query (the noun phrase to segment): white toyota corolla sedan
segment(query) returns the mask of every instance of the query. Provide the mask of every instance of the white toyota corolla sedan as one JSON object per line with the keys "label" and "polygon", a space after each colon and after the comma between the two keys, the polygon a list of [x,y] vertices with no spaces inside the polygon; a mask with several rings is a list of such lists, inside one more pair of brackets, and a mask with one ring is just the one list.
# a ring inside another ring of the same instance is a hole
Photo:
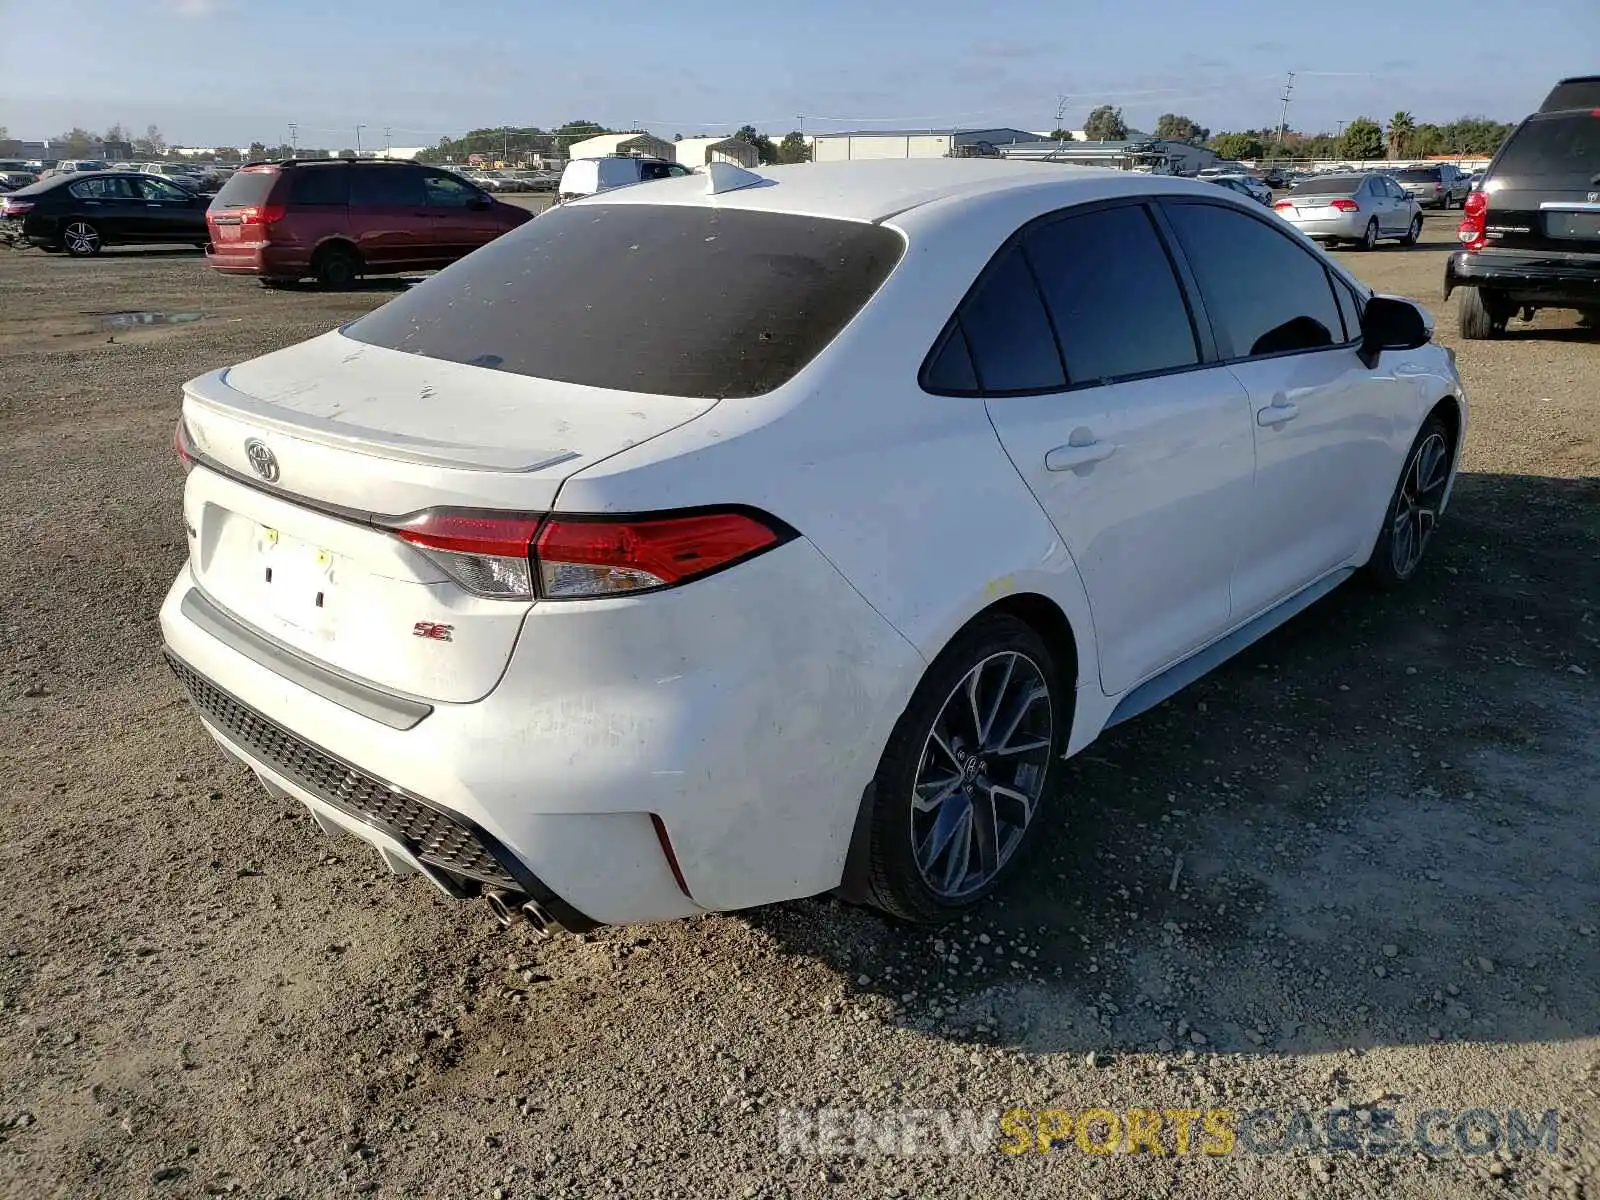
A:
{"label": "white toyota corolla sedan", "polygon": [[939,921],[978,903],[1017,868],[1047,809],[1075,804],[1056,787],[1063,758],[1197,678],[1359,572],[1390,587],[1413,577],[1447,502],[1468,413],[1452,357],[1411,302],[1372,294],[1265,208],[1211,185],[1166,177],[989,159],[809,164],[749,173],[733,166],[563,205],[341,329],[187,383],[178,430],[189,557],[161,612],[167,654],[209,733],[273,791],[372,844],[392,868],[551,928],[659,920],[836,891],[912,921]]}

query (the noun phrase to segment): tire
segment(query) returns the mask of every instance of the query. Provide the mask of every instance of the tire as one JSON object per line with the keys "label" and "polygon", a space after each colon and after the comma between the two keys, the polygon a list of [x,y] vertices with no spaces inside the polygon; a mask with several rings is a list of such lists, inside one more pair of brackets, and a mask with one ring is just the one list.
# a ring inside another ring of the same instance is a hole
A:
{"label": "tire", "polygon": [[[979,618],[962,631],[930,666],[891,735],[868,793],[867,838],[863,899],[889,915],[919,924],[937,924],[967,912],[1014,875],[1045,821],[1071,721],[1071,688],[1061,680],[1058,663],[1035,629],[1014,616],[998,613]],[[976,678],[976,700],[968,688]]]}
{"label": "tire", "polygon": [[1440,509],[1449,481],[1454,449],[1448,427],[1438,415],[1427,418],[1407,454],[1400,477],[1385,513],[1384,522],[1365,570],[1369,583],[1380,590],[1394,590],[1414,578],[1440,519]]}
{"label": "tire", "polygon": [[361,273],[361,260],[359,254],[351,247],[335,245],[320,250],[312,262],[312,272],[321,287],[332,290],[341,290],[352,286]]}
{"label": "tire", "polygon": [[1462,338],[1468,340],[1487,340],[1495,337],[1504,331],[1505,323],[1503,319],[1497,320],[1478,288],[1469,288],[1464,291],[1458,312],[1458,329]]}
{"label": "tire", "polygon": [[1420,213],[1413,218],[1407,234],[1401,240],[1401,244],[1407,246],[1413,246],[1418,243],[1423,227],[1423,219]]}
{"label": "tire", "polygon": [[1362,238],[1358,244],[1358,248],[1364,251],[1371,251],[1375,249],[1378,242],[1379,228],[1377,218],[1372,218],[1369,222]]}
{"label": "tire", "polygon": [[62,244],[67,254],[76,257],[87,257],[100,253],[103,243],[100,233],[92,223],[86,220],[75,218],[68,221],[62,230]]}

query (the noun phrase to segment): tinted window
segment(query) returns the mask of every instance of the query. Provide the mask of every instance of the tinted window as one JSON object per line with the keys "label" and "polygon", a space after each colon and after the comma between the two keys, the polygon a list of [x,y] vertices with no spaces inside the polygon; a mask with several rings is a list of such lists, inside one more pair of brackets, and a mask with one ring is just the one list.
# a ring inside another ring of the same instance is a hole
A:
{"label": "tinted window", "polygon": [[782,385],[822,350],[869,299],[902,256],[904,242],[896,232],[874,224],[737,209],[589,203],[555,208],[348,326],[346,335],[369,344],[568,383],[676,396],[731,397],[758,395]]}
{"label": "tinted window", "polygon": [[70,185],[68,189],[73,196],[82,199],[112,200],[117,199],[131,199],[134,195],[130,181],[122,177],[110,177],[101,176],[77,181]]}
{"label": "tinted window", "polygon": [[279,177],[279,168],[246,168],[233,174],[222,187],[212,201],[212,207],[220,208],[256,207],[265,203]]}
{"label": "tinted window", "polygon": [[1525,176],[1548,175],[1582,175],[1582,182],[1590,182],[1594,174],[1600,171],[1600,119],[1586,112],[1532,118],[1514,134],[1502,150],[1500,159],[1494,166],[1495,173]]}
{"label": "tinted window", "polygon": [[1335,274],[1332,280],[1340,315],[1344,325],[1346,342],[1352,342],[1360,338],[1360,322],[1363,303],[1352,288]]}
{"label": "tinted window", "polygon": [[669,165],[664,163],[653,163],[648,162],[640,164],[641,179],[646,180],[657,180],[667,178],[671,173]]}
{"label": "tinted window", "polygon": [[1019,248],[1012,246],[1000,254],[982,275],[975,291],[964,301],[960,315],[981,387],[987,392],[1048,390],[1066,385],[1054,334],[1028,264]]}
{"label": "tinted window", "polygon": [[1396,171],[1394,178],[1402,182],[1439,182],[1442,178],[1440,168],[1421,168]]}
{"label": "tinted window", "polygon": [[349,168],[341,165],[294,168],[290,173],[290,203],[297,206],[324,206],[339,207],[347,204],[349,196]]}
{"label": "tinted window", "polygon": [[468,208],[482,193],[461,180],[445,174],[425,173],[423,179],[427,202],[431,207]]}
{"label": "tinted window", "polygon": [[933,354],[924,377],[925,386],[931,390],[943,393],[974,393],[978,391],[978,383],[965,336],[958,320],[952,319],[942,341]]}
{"label": "tinted window", "polygon": [[1221,353],[1231,358],[1319,348],[1340,342],[1342,325],[1323,262],[1271,227],[1245,214],[1214,205],[1169,203],[1166,207],[1196,277]]}
{"label": "tinted window", "polygon": [[1193,365],[1199,358],[1186,306],[1168,258],[1148,215],[1142,206],[1124,206],[1058,220],[1035,229],[1026,239],[1026,249],[1059,338],[1069,382],[1082,383]]}
{"label": "tinted window", "polygon": [[1333,175],[1308,179],[1297,184],[1289,191],[1288,195],[1353,195],[1361,188],[1366,177],[1358,175]]}
{"label": "tinted window", "polygon": [[355,165],[350,168],[349,203],[352,207],[423,207],[426,202],[421,172],[409,167]]}

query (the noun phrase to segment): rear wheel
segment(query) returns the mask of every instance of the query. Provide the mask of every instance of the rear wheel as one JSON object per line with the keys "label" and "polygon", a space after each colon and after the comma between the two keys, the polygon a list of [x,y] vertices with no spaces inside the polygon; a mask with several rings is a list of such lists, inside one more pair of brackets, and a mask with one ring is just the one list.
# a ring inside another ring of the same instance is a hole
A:
{"label": "rear wheel", "polygon": [[1408,246],[1415,245],[1419,241],[1423,226],[1423,218],[1419,212],[1413,218],[1407,234],[1402,240],[1402,244]]}
{"label": "rear wheel", "polygon": [[360,257],[354,249],[348,246],[334,245],[320,250],[313,261],[312,270],[319,284],[324,288],[341,289],[351,286],[360,274],[361,264]]}
{"label": "rear wheel", "polygon": [[1061,680],[1055,659],[1034,628],[1012,615],[994,614],[972,624],[934,661],[897,724],[881,760],[871,791],[866,899],[885,912],[909,921],[933,924],[955,917],[993,892],[1014,869],[1033,840],[1066,739],[1071,716],[1070,691]]}
{"label": "rear wheel", "polygon": [[1468,340],[1487,340],[1503,334],[1509,317],[1478,288],[1468,288],[1463,292],[1458,315],[1458,326],[1461,337]]}
{"label": "rear wheel", "polygon": [[1379,230],[1377,219],[1373,218],[1369,222],[1358,245],[1362,251],[1371,251],[1377,246]]}
{"label": "rear wheel", "polygon": [[1449,431],[1441,417],[1433,416],[1426,421],[1413,444],[1385,517],[1383,526],[1366,569],[1368,580],[1381,589],[1390,590],[1410,580],[1415,574],[1438,523],[1449,479],[1452,447]]}
{"label": "rear wheel", "polygon": [[91,256],[99,253],[102,248],[102,238],[97,228],[90,222],[80,219],[71,219],[62,230],[62,244],[67,253],[73,256]]}

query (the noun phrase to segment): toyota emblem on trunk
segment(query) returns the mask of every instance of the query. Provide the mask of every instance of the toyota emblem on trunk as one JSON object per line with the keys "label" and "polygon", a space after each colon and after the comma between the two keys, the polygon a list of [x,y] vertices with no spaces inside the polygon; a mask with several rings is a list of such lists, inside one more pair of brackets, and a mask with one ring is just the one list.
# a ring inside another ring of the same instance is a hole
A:
{"label": "toyota emblem on trunk", "polygon": [[267,482],[276,482],[280,473],[279,464],[273,451],[261,440],[251,437],[244,444],[245,452],[250,465],[257,475]]}

